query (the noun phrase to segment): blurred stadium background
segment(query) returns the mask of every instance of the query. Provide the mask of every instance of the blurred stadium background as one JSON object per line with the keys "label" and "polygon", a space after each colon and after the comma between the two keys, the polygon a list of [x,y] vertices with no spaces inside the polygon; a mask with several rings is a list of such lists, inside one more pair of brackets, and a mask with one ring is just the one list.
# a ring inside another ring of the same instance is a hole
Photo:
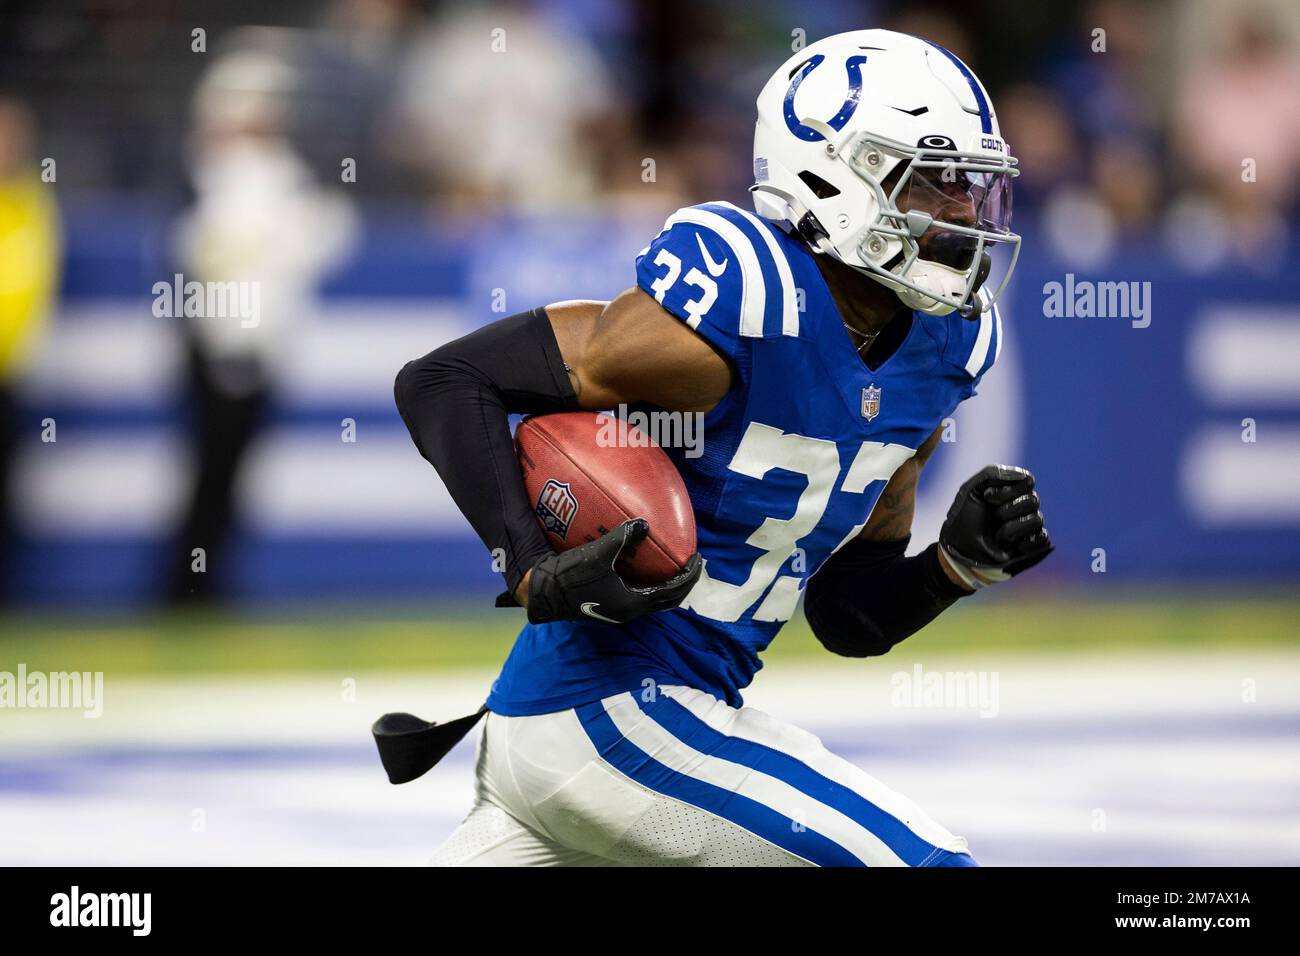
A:
{"label": "blurred stadium background", "polygon": [[[467,742],[425,780],[399,789],[384,782],[367,728],[386,709],[448,719],[479,703],[523,616],[487,609],[498,584],[487,557],[410,443],[391,403],[391,380],[403,361],[499,316],[564,298],[609,296],[632,283],[632,258],[676,207],[721,197],[746,205],[753,96],[800,40],[877,24],[927,36],[959,54],[986,81],[1021,168],[1014,225],[1027,240],[1005,315],[1008,346],[926,474],[914,540],[931,541],[958,481],[991,459],[1021,462],[1037,473],[1058,554],[1024,581],[961,605],[885,658],[853,662],[827,656],[798,617],[776,642],[747,700],[802,725],[962,833],[985,864],[1300,864],[1300,323],[1294,277],[1300,266],[1300,8],[1288,0],[1101,2],[729,2],[650,0],[229,2],[50,0],[7,4],[0,16],[0,479],[5,484],[0,672],[103,672],[103,713],[0,707],[0,863],[420,863],[470,806],[472,749]],[[154,286],[174,277],[259,283],[261,321],[256,330],[156,315]],[[1151,282],[1152,322],[1045,315],[1044,285],[1079,279]],[[907,706],[898,693],[920,666],[925,674],[975,673],[997,682],[994,706]],[[193,540],[207,541],[205,574],[184,573]]]}

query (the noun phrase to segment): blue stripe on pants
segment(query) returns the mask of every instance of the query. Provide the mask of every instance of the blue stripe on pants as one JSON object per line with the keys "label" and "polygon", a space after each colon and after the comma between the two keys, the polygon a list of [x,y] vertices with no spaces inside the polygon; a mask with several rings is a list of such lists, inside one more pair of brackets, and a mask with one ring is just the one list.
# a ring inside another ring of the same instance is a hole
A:
{"label": "blue stripe on pants", "polygon": [[574,708],[583,727],[602,758],[632,780],[658,793],[675,798],[737,824],[746,830],[812,863],[823,866],[863,866],[862,861],[827,837],[752,799],[726,789],[682,774],[655,760],[623,736],[606,712],[602,703],[598,702]]}
{"label": "blue stripe on pants", "polygon": [[934,867],[979,867],[979,864],[967,853],[952,853],[945,850],[945,854],[927,865]]}
{"label": "blue stripe on pants", "polygon": [[822,804],[838,811],[872,833],[908,866],[924,866],[942,850],[919,836],[899,820],[851,788],[834,781],[815,771],[796,758],[772,747],[719,732],[672,698],[661,694],[652,702],[639,702],[642,711],[675,737],[695,750],[748,767],[782,781]]}

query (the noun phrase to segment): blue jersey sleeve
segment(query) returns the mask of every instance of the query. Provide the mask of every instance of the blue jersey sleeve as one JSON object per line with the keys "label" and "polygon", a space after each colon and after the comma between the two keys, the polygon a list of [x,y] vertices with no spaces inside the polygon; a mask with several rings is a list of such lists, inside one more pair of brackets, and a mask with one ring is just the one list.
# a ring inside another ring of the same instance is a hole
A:
{"label": "blue jersey sleeve", "polygon": [[636,259],[637,284],[667,311],[680,318],[725,353],[732,356],[750,339],[783,334],[798,334],[798,320],[794,284],[789,265],[766,224],[753,215],[723,202],[680,209],[667,220],[664,229]]}

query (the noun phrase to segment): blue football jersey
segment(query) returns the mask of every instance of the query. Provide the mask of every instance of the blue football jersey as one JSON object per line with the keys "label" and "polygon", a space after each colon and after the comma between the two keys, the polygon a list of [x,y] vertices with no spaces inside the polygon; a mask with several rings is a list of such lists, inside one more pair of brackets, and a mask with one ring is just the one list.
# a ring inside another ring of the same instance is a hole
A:
{"label": "blue football jersey", "polygon": [[735,707],[761,664],[760,654],[794,613],[804,584],[823,562],[862,529],[887,481],[961,401],[968,398],[1001,349],[1001,321],[995,309],[974,320],[916,312],[903,344],[873,372],[861,362],[810,251],[798,240],[733,204],[718,202],[680,209],[636,260],[637,285],[728,356],[735,372],[733,388],[703,419],[702,454],[690,458],[682,448],[666,448],[682,475],[694,506],[703,573],[682,607],[617,625],[585,620],[524,626],[487,701],[490,710],[510,716],[545,713],[660,684],[681,684],[709,692]]}

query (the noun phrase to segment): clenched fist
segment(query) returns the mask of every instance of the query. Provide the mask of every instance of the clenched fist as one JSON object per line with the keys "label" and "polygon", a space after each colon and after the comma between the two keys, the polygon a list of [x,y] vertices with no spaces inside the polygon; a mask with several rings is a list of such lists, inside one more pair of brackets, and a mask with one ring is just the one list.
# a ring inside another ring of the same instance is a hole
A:
{"label": "clenched fist", "polygon": [[971,590],[1007,579],[1042,561],[1054,548],[1045,528],[1033,475],[1024,468],[1006,465],[988,465],[963,484],[948,512],[939,537],[939,548],[957,576]]}

